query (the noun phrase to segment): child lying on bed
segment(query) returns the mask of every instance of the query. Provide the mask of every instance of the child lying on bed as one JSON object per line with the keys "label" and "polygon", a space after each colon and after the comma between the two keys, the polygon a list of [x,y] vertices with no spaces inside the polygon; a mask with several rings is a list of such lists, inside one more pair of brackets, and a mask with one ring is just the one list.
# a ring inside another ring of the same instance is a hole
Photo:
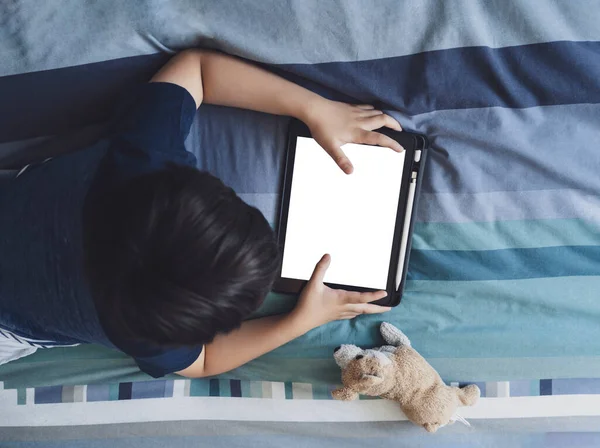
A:
{"label": "child lying on bed", "polygon": [[112,136],[89,148],[25,168],[17,177],[0,185],[0,364],[31,354],[39,347],[93,343],[115,347],[134,358],[142,370],[156,377],[175,372],[188,377],[210,376],[233,369],[327,322],[389,310],[370,303],[384,296],[386,292],[360,293],[328,289],[322,281],[331,259],[323,256],[292,313],[243,322],[259,306],[272,285],[280,258],[273,232],[260,212],[246,204],[218,179],[196,169],[194,156],[186,151],[183,145],[196,111],[203,102],[296,117],[308,125],[314,137],[346,173],[352,173],[352,166],[339,147],[348,142],[375,144],[401,151],[397,142],[372,130],[384,126],[400,130],[398,122],[370,106],[353,106],[329,100],[252,65],[225,55],[190,49],[177,55],[126,103],[115,118]]}

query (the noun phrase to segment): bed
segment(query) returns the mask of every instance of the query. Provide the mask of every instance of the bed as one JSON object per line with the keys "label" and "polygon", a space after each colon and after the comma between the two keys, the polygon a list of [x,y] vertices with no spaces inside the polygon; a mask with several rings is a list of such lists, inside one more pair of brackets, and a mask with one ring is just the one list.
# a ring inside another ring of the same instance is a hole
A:
{"label": "bed", "polygon": [[[252,60],[331,98],[374,104],[396,117],[405,127],[426,134],[432,143],[417,217],[406,291],[401,305],[384,317],[402,329],[447,382],[488,382],[504,401],[523,382],[538,382],[537,395],[553,395],[552,385],[571,380],[581,384],[558,398],[580,393],[597,405],[600,364],[600,101],[600,9],[595,1],[456,1],[452,3],[433,1],[246,1],[102,2],[13,0],[0,4],[0,165],[4,177],[28,162],[80,148],[101,137],[104,124],[119,97],[136,83],[143,82],[178,49],[194,46],[212,48]],[[198,157],[199,167],[215,173],[275,223],[287,118],[203,105],[186,145]],[[324,395],[340,378],[330,353],[341,342],[369,346],[381,344],[376,331],[381,315],[327,325],[218,379],[197,381],[211,392],[211,384],[283,384],[284,398],[292,384],[307,384]],[[17,408],[39,387],[71,388],[98,385],[139,384],[147,379],[128,358],[107,349],[89,346],[45,351],[0,368],[5,398]],[[295,297],[271,294],[259,314],[284,312],[293,306]],[[597,418],[572,409],[578,430]],[[326,433],[318,432],[313,437],[327,439]],[[358,410],[357,422],[366,416]]]}

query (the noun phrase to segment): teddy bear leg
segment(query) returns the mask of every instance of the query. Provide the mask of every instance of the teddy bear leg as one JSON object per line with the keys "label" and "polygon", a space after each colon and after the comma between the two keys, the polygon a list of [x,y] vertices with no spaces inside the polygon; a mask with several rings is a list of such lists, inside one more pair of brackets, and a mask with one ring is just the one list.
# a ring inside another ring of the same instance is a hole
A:
{"label": "teddy bear leg", "polygon": [[430,433],[434,433],[439,429],[440,425],[439,423],[425,423],[423,426],[426,431]]}
{"label": "teddy bear leg", "polygon": [[383,337],[387,344],[397,347],[402,346],[406,346],[410,347],[411,343],[408,337],[400,330],[394,326],[385,322],[381,324],[380,331]]}
{"label": "teddy bear leg", "polygon": [[467,406],[471,406],[476,403],[480,396],[480,388],[476,385],[469,385],[465,387],[460,389],[457,388],[457,394],[460,401],[462,405]]}

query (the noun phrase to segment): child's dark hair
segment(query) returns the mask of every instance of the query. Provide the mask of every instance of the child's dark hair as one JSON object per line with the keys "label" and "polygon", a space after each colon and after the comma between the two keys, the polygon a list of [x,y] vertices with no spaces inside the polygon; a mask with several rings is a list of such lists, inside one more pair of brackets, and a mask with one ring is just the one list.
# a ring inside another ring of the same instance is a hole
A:
{"label": "child's dark hair", "polygon": [[218,179],[210,174],[186,167],[174,167],[162,171],[140,176],[126,183],[95,205],[86,222],[86,268],[96,304],[102,319],[110,322],[110,333],[133,342],[146,342],[162,346],[203,344],[212,341],[216,334],[228,332],[238,327],[244,319],[259,307],[272,285],[279,266],[279,253],[272,229],[259,211],[245,203]]}

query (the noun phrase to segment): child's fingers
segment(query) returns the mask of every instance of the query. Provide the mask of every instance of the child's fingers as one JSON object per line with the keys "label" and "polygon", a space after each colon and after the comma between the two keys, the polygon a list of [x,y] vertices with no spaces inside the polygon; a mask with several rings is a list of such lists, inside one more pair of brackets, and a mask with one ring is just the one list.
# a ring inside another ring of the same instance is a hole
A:
{"label": "child's fingers", "polygon": [[351,174],[353,171],[353,166],[349,159],[339,147],[333,147],[335,148],[330,148],[327,152],[333,159],[338,166],[347,174]]}
{"label": "child's fingers", "polygon": [[359,114],[361,118],[368,118],[380,115],[383,115],[383,112],[379,110],[365,110],[359,113]]}
{"label": "child's fingers", "polygon": [[391,310],[391,307],[380,306],[378,305],[366,303],[367,304],[349,304],[346,306],[345,313],[349,312],[359,314],[378,314],[387,312]]}
{"label": "child's fingers", "polygon": [[386,119],[384,126],[397,131],[401,131],[403,130],[399,122],[395,119],[389,115],[385,114],[385,121]]}
{"label": "child's fingers", "polygon": [[366,292],[362,293],[356,292],[346,292],[345,298],[348,303],[352,303],[357,304],[373,302],[381,299],[387,296],[387,291],[375,291],[373,292]]}
{"label": "child's fingers", "polygon": [[392,117],[386,114],[382,114],[373,116],[365,120],[366,127],[363,127],[367,130],[372,130],[383,127],[387,127],[398,131],[402,131],[401,125]]}
{"label": "child's fingers", "polygon": [[378,132],[368,131],[362,131],[360,142],[365,144],[378,146],[387,147],[397,152],[402,152],[404,149],[397,141],[389,137]]}
{"label": "child's fingers", "polygon": [[374,106],[372,105],[367,104],[363,104],[354,106],[360,109],[369,110],[374,109]]}

